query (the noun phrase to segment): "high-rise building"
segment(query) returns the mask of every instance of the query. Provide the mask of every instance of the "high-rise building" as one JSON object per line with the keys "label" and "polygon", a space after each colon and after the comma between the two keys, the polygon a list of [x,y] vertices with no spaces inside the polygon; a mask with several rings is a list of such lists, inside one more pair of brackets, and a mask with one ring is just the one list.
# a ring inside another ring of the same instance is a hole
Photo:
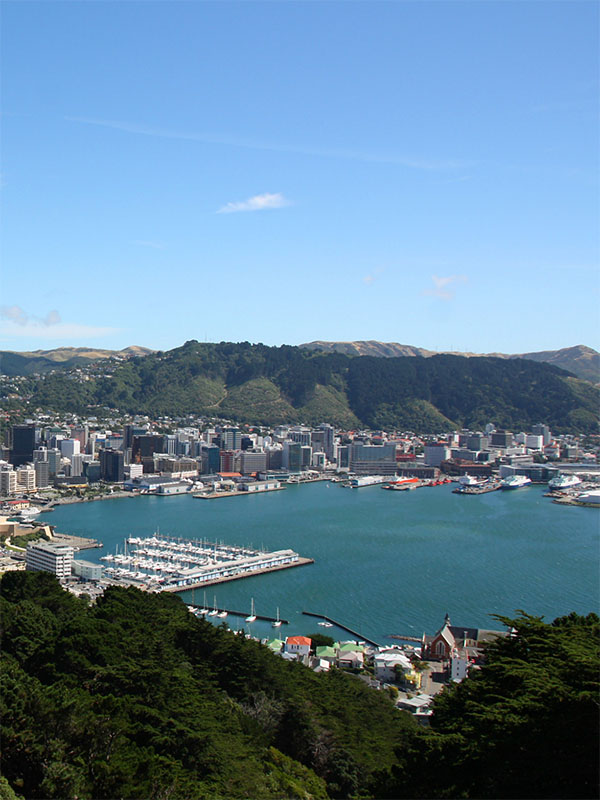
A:
{"label": "high-rise building", "polygon": [[36,442],[36,433],[34,425],[14,425],[11,430],[11,462],[15,468],[33,460],[33,452]]}
{"label": "high-rise building", "polygon": [[249,475],[258,472],[265,472],[267,469],[267,454],[264,452],[254,452],[247,450],[241,452],[240,459],[240,472],[244,475]]}
{"label": "high-rise building", "polygon": [[302,446],[299,442],[295,442],[287,439],[283,444],[282,461],[282,468],[292,472],[299,472],[302,468]]}
{"label": "high-rise building", "polygon": [[49,466],[48,461],[39,460],[34,463],[36,485],[38,489],[47,487],[50,485],[49,472]]}
{"label": "high-rise building", "polygon": [[545,445],[549,444],[552,440],[552,435],[550,430],[548,426],[543,424],[537,424],[532,426],[531,433],[535,435],[539,435],[543,436],[543,444]]}
{"label": "high-rise building", "polygon": [[220,450],[218,446],[204,444],[201,449],[202,469],[202,474],[216,474],[220,469]]}
{"label": "high-rise building", "polygon": [[79,453],[80,454],[75,454],[70,458],[71,464],[71,473],[70,473],[72,477],[79,477],[83,475],[83,455]]}
{"label": "high-rise building", "polygon": [[61,466],[61,454],[59,449],[55,448],[49,448],[47,451],[47,457],[49,468],[49,477],[51,478],[57,475],[60,470]]}
{"label": "high-rise building", "polygon": [[80,444],[79,440],[73,439],[63,439],[60,443],[60,448],[62,456],[71,459],[73,455],[80,453]]}
{"label": "high-rise building", "polygon": [[323,431],[324,435],[323,449],[327,458],[331,463],[334,459],[335,428],[327,423],[323,423],[318,427]]}
{"label": "high-rise building", "polygon": [[237,450],[241,449],[241,430],[238,428],[230,427],[228,428],[224,428],[221,434],[221,448],[224,450]]}
{"label": "high-rise building", "polygon": [[425,465],[430,466],[439,467],[442,461],[444,461],[450,458],[451,450],[446,443],[429,443],[424,445],[424,461]]}
{"label": "high-rise building", "polygon": [[123,482],[124,478],[124,461],[123,452],[119,450],[114,450],[106,449],[100,451],[100,475],[102,480],[113,483]]}
{"label": "high-rise building", "polygon": [[80,445],[80,451],[81,453],[85,452],[86,447],[88,440],[89,430],[87,425],[83,425],[81,426],[75,426],[71,428],[71,438],[79,441]]}

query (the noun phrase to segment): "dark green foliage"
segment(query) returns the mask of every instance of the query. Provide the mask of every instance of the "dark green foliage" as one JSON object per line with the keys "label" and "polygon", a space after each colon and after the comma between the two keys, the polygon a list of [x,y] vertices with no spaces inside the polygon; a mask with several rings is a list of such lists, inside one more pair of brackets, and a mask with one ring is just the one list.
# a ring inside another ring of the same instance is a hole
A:
{"label": "dark green foliage", "polygon": [[174,594],[149,595],[133,589],[110,589],[95,607],[63,591],[53,577],[44,573],[7,573],[0,586],[3,634],[2,665],[2,767],[11,788],[28,798],[182,798],[305,798],[346,797],[358,791],[368,796],[375,774],[388,774],[412,721],[394,710],[383,697],[343,674],[316,675],[298,663],[287,663],[257,643],[193,617]]}
{"label": "dark green foliage", "polygon": [[499,427],[522,430],[543,419],[555,432],[598,432],[598,389],[551,365],[518,359],[470,358],[451,356],[382,358],[317,352],[289,346],[273,347],[245,342],[209,344],[192,341],[166,353],[157,353],[115,364],[111,377],[101,377],[82,383],[64,374],[55,373],[37,381],[31,401],[33,405],[78,412],[95,405],[116,408],[124,412],[177,415],[199,413],[264,424],[303,421],[310,423],[328,421],[334,424],[407,429],[423,432],[466,426],[479,429],[492,420]]}
{"label": "dark green foliage", "polygon": [[398,780],[381,791],[382,796],[497,798],[594,798],[598,796],[599,701],[599,619],[594,613],[584,618],[572,613],[549,624],[536,617],[522,615],[516,619],[498,618],[515,633],[488,646],[486,665],[467,680],[444,691],[435,701],[431,731],[420,735],[402,755],[403,768],[394,768]]}

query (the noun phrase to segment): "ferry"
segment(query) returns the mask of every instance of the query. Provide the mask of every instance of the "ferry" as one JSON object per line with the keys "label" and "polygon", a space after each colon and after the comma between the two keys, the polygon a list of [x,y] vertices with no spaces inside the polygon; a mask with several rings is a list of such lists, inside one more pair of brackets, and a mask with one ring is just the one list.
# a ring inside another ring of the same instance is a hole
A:
{"label": "ferry", "polygon": [[562,473],[548,481],[548,487],[553,491],[563,491],[575,487],[581,483],[581,479],[574,475],[569,475]]}
{"label": "ferry", "polygon": [[500,481],[500,488],[504,490],[521,488],[532,483],[531,478],[521,475],[512,475]]}

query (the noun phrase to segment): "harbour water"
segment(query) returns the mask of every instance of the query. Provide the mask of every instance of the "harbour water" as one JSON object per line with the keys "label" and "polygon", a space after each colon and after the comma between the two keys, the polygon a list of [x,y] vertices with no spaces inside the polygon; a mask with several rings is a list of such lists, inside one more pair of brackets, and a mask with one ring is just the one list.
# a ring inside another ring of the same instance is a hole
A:
{"label": "harbour water", "polygon": [[[392,643],[388,634],[415,636],[436,631],[448,611],[454,625],[497,627],[490,614],[512,615],[518,609],[550,619],[573,611],[583,614],[598,610],[600,593],[598,564],[600,516],[597,509],[558,506],[543,496],[545,486],[532,486],[513,492],[496,492],[464,498],[452,494],[451,485],[406,492],[385,492],[376,486],[348,492],[337,485],[321,482],[289,487],[284,491],[212,503],[199,503],[190,496],[163,498],[149,496],[57,507],[51,519],[59,532],[91,536],[103,542],[104,549],[82,551],[80,558],[95,561],[131,536],[146,536],[156,532],[189,538],[203,538],[270,550],[290,548],[315,561],[312,565],[248,578],[207,588],[209,604],[216,592],[219,608],[249,609],[253,597],[257,613],[274,616],[277,609],[291,623],[274,632],[269,623],[257,621],[248,626],[253,635],[264,636],[321,633],[348,639],[342,631],[318,627],[317,621],[301,614],[303,610],[325,614],[382,643]],[[229,618],[231,628],[246,627],[243,619]],[[183,601],[191,601],[191,591],[180,594]],[[197,589],[195,601],[204,600]]]}

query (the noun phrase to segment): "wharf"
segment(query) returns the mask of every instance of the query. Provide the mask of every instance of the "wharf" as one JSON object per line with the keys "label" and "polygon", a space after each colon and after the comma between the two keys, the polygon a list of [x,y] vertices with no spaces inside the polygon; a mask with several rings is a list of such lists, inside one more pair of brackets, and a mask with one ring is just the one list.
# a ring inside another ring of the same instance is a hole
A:
{"label": "wharf", "polygon": [[399,640],[407,642],[412,642],[422,644],[422,638],[411,636],[406,636],[394,634],[389,634],[387,638]]}
{"label": "wharf", "polygon": [[281,491],[287,488],[282,486],[277,488],[265,489],[258,491],[233,491],[229,492],[225,491],[214,492],[203,494],[194,494],[192,495],[194,499],[218,499],[227,497],[246,496],[254,496],[264,494],[268,492]]}
{"label": "wharf", "polygon": [[78,550],[92,549],[97,548],[102,548],[103,544],[96,539],[53,532],[52,540],[58,543],[71,546]]}
{"label": "wharf", "polygon": [[[252,613],[248,611],[244,612],[221,608],[217,608],[217,613],[225,611],[229,615],[246,618]],[[277,618],[259,614],[255,614],[257,620],[269,622],[274,622],[278,621]],[[189,602],[185,605],[198,609],[207,607],[199,604]],[[289,624],[289,620],[283,619],[280,616],[279,621],[283,624]],[[201,615],[203,616],[209,616],[208,615]]]}
{"label": "wharf", "polygon": [[269,573],[281,570],[295,567],[308,565],[314,563],[314,559],[299,557],[293,563],[278,564],[271,567],[267,567],[211,579],[182,586],[162,586],[159,591],[173,592],[177,593],[219,584],[231,581]]}
{"label": "wharf", "polygon": [[330,623],[338,628],[344,630],[354,636],[360,641],[363,641],[376,647],[380,647],[380,644],[343,624],[325,615],[306,611],[302,611],[303,615],[309,616],[321,619]]}
{"label": "wharf", "polygon": [[461,495],[478,495],[487,493],[499,490],[501,488],[499,483],[486,486],[482,487],[474,486],[465,486],[467,487],[453,489],[452,492]]}

